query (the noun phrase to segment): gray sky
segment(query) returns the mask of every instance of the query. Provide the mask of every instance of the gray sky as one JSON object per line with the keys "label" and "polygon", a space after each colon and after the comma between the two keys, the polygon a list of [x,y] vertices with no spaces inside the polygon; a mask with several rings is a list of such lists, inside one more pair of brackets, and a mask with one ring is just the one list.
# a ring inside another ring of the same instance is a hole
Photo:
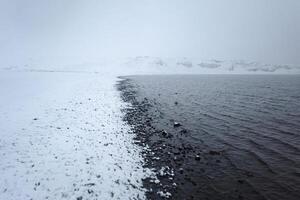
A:
{"label": "gray sky", "polygon": [[171,57],[184,56],[191,57],[223,59],[242,59],[272,63],[300,64],[300,0],[126,0],[0,0],[0,63],[6,63],[25,62],[28,58],[50,60],[70,59],[73,63],[94,60],[100,57],[132,56],[141,55]]}

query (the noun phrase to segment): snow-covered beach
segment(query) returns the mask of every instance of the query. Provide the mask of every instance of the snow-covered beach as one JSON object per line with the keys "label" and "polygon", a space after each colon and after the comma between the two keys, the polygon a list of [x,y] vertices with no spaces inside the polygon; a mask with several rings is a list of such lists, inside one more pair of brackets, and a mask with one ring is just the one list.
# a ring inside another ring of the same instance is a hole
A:
{"label": "snow-covered beach", "polygon": [[205,199],[214,200],[300,200],[300,30],[300,1],[260,0],[243,1],[231,0],[224,1],[202,0],[153,0],[149,1],[133,0],[129,1],[119,0],[28,0],[0,0],[0,200],[116,200],[170,199],[175,200]]}
{"label": "snow-covered beach", "polygon": [[[78,200],[89,199],[145,199],[153,195],[157,198],[177,197],[169,188],[165,188],[158,178],[162,168],[147,165],[147,151],[155,158],[153,149],[144,149],[148,144],[136,140],[140,131],[136,132],[136,127],[125,120],[126,116],[125,108],[134,108],[133,104],[122,99],[122,90],[118,92],[119,75],[138,74],[172,74],[189,73],[209,74],[214,72],[215,68],[204,69],[199,65],[200,61],[189,61],[193,66],[181,65],[180,58],[171,60],[147,57],[122,60],[117,60],[100,63],[51,67],[40,65],[9,66],[0,69],[0,89],[1,93],[0,104],[0,171],[2,175],[0,179],[0,199],[74,199]],[[289,67],[273,70],[274,66],[258,64],[254,65],[243,65],[236,67],[231,72],[228,66],[236,66],[235,62],[222,62],[224,66],[220,64],[220,73],[248,73],[250,68],[251,73],[260,74],[276,74],[279,69],[288,74],[299,73],[299,67]],[[147,183],[152,183],[151,187],[147,187]],[[173,183],[173,176],[169,179]]]}
{"label": "snow-covered beach", "polygon": [[0,171],[1,175],[0,182],[0,199],[111,199],[145,199],[145,192],[142,188],[142,179],[150,175],[150,170],[142,168],[143,160],[140,147],[134,144],[133,136],[129,126],[122,121],[123,116],[121,109],[129,105],[121,102],[120,95],[114,86],[118,80],[115,76],[95,73],[54,72],[37,72],[2,70],[0,74],[0,88],[1,92],[0,105]]}

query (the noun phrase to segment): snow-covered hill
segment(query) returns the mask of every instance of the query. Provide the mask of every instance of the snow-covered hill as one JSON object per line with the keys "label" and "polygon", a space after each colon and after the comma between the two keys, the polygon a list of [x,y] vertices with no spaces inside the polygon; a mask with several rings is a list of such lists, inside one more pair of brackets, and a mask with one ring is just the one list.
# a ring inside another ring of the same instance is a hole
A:
{"label": "snow-covered hill", "polygon": [[241,60],[235,61],[208,60],[204,60],[192,58],[168,58],[146,57],[137,57],[128,59],[122,64],[126,70],[133,71],[137,73],[155,73],[153,74],[161,73],[165,74],[166,73],[176,74],[180,73],[187,74],[269,74],[273,73],[280,74],[300,74],[300,66],[292,65],[288,65],[268,64],[256,62],[246,61]]}
{"label": "snow-covered hill", "polygon": [[195,58],[164,58],[156,57],[140,56],[138,57],[111,59],[101,59],[101,61],[97,61],[80,63],[52,63],[52,64],[40,62],[30,62],[26,64],[18,64],[7,66],[2,66],[2,69],[8,70],[35,71],[45,71],[49,72],[53,71],[68,72],[77,72],[115,74],[121,75],[144,74],[300,74],[300,66],[284,64],[269,64],[257,62],[240,60],[233,60],[227,61],[211,59],[212,60],[206,60]]}

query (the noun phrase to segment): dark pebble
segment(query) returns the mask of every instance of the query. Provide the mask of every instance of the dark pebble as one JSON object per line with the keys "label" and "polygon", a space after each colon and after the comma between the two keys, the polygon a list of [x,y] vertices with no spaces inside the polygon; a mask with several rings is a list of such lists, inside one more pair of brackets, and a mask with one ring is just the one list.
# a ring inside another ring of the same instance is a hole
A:
{"label": "dark pebble", "polygon": [[184,170],[183,169],[183,168],[179,168],[179,171],[182,175]]}
{"label": "dark pebble", "polygon": [[180,123],[176,122],[174,122],[174,127],[180,127],[182,125]]}
{"label": "dark pebble", "polygon": [[180,132],[184,134],[188,132],[186,129],[181,130]]}
{"label": "dark pebble", "polygon": [[210,155],[220,155],[221,153],[217,151],[211,150],[209,152]]}
{"label": "dark pebble", "polygon": [[199,161],[200,159],[201,161],[201,157],[198,155],[196,155],[195,158],[195,160]]}

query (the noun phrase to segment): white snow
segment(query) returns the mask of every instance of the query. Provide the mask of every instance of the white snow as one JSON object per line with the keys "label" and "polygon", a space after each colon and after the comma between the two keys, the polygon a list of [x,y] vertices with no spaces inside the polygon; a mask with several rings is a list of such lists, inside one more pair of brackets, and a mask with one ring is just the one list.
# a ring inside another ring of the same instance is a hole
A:
{"label": "white snow", "polygon": [[[300,67],[291,65],[274,65],[255,62],[237,61],[204,60],[192,58],[135,57],[131,58],[111,60],[104,60],[98,63],[86,63],[75,65],[70,64],[54,65],[30,64],[6,66],[0,66],[0,174],[0,199],[10,200],[27,199],[145,199],[145,191],[142,187],[142,178],[150,177],[155,183],[160,184],[153,169],[144,169],[143,164],[142,151],[149,151],[148,146],[142,147],[134,144],[131,127],[122,120],[123,114],[121,110],[128,105],[121,101],[120,95],[115,86],[118,80],[115,75],[148,74],[280,74],[300,74]],[[171,179],[175,172],[167,168],[163,168],[156,174],[161,176],[169,175]],[[159,195],[167,198],[172,195],[162,190]],[[153,158],[159,160],[159,156]]]}
{"label": "white snow", "polygon": [[16,71],[0,71],[0,161],[0,199],[10,200],[27,199],[133,199],[145,199],[145,192],[142,186],[142,179],[149,176],[153,175],[151,171],[142,167],[143,161],[141,154],[141,148],[133,143],[133,136],[128,125],[123,122],[121,109],[128,106],[121,101],[119,92],[115,88],[117,78],[112,75],[93,73],[52,72]]}
{"label": "white snow", "polygon": [[157,194],[164,198],[170,198],[172,196],[170,192],[168,192],[158,191]]}
{"label": "white snow", "polygon": [[239,60],[216,60],[212,59],[208,60],[204,60],[199,58],[182,58],[178,57],[172,58],[168,58],[152,57],[145,56],[139,57],[129,58],[122,63],[123,67],[124,68],[131,71],[134,74],[300,74],[300,66],[284,64],[285,65],[275,64],[267,64],[258,62]]}

